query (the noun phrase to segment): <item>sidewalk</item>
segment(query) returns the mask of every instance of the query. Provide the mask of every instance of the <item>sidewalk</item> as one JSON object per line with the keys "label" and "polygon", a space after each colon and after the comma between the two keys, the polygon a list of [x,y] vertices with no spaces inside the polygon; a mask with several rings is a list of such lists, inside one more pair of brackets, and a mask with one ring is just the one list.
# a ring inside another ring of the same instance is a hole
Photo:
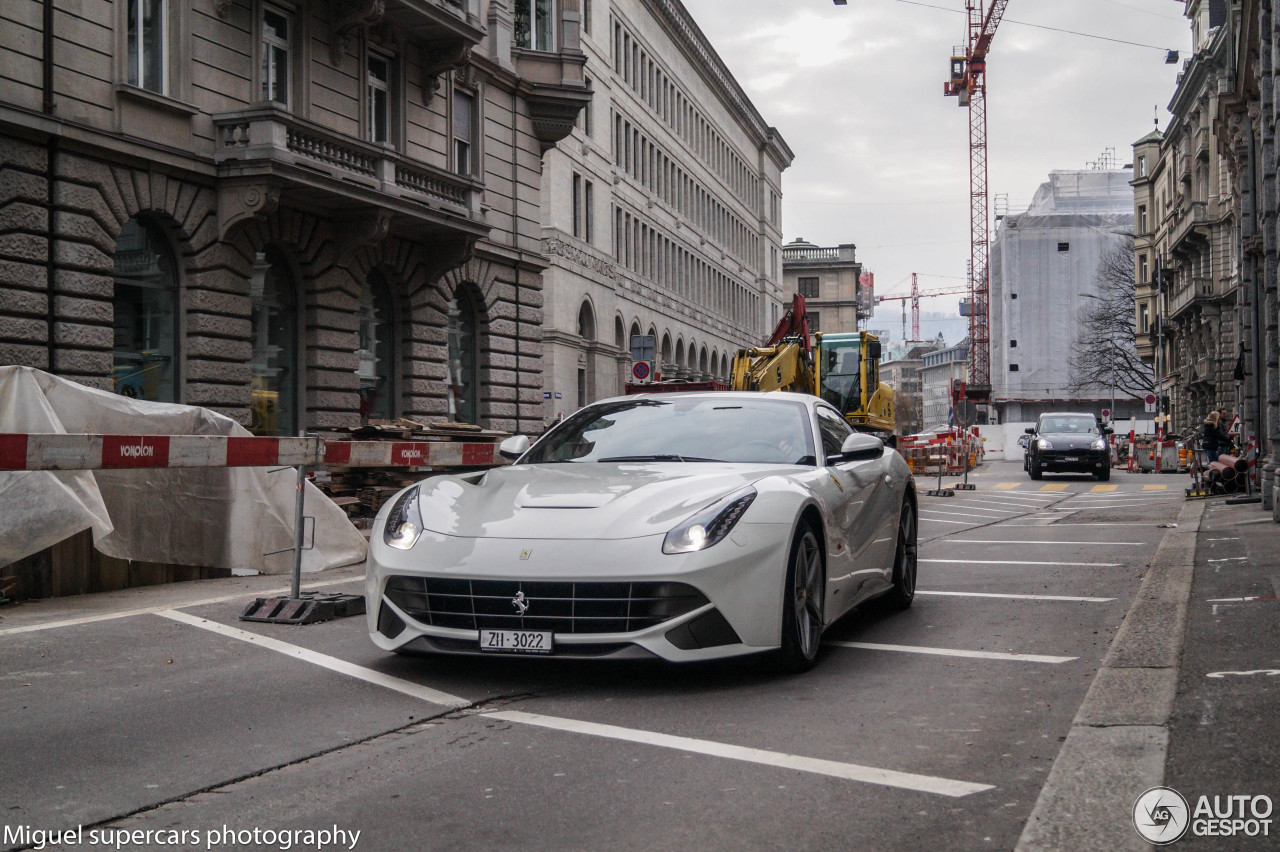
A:
{"label": "sidewalk", "polygon": [[1203,518],[1198,539],[1186,634],[1173,713],[1169,723],[1169,745],[1164,784],[1182,793],[1193,812],[1191,829],[1173,848],[1193,850],[1256,850],[1280,848],[1280,806],[1268,817],[1271,821],[1268,836],[1198,836],[1194,813],[1200,796],[1225,797],[1229,795],[1268,796],[1274,805],[1280,805],[1280,528],[1258,504],[1231,506],[1214,499]]}

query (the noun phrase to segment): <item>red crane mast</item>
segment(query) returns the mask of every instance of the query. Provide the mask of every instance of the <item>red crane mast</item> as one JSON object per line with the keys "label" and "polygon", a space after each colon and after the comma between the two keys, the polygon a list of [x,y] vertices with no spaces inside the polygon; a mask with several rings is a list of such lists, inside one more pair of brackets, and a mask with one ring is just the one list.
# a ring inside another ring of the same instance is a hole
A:
{"label": "red crane mast", "polygon": [[920,299],[937,296],[971,294],[971,287],[954,287],[921,292],[918,287],[917,273],[912,273],[911,290],[909,294],[891,295],[877,297],[877,304],[889,301],[902,301],[911,300],[911,314],[912,340],[920,341]]}
{"label": "red crane mast", "polygon": [[970,376],[965,395],[978,402],[989,402],[991,397],[989,304],[989,227],[987,173],[986,60],[992,40],[1009,0],[991,0],[984,12],[984,0],[966,0],[968,19],[966,46],[953,51],[950,80],[944,84],[944,95],[957,97],[960,106],[969,108],[971,256]]}

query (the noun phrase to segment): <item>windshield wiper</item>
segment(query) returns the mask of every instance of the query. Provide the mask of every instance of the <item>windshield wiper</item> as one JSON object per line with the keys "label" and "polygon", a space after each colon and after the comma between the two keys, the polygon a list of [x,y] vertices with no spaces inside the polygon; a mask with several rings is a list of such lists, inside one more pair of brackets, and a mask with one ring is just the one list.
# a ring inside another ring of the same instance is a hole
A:
{"label": "windshield wiper", "polygon": [[681,456],[674,454],[654,454],[652,455],[637,455],[610,457],[600,459],[600,463],[615,462],[671,461],[682,462],[722,462],[722,460],[709,458]]}

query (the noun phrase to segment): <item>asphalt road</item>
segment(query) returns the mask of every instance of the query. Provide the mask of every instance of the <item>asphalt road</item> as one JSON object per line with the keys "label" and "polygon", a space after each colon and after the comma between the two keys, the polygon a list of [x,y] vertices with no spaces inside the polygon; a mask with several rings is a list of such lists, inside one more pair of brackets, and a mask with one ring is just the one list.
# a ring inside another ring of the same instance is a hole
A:
{"label": "asphalt road", "polygon": [[[253,591],[281,585],[280,578],[240,578],[33,604],[0,611],[0,849],[36,848],[43,832],[82,831],[80,848],[171,849],[282,849],[285,831],[292,849],[429,850],[554,849],[1014,849],[1087,691],[1167,529],[1181,509],[1184,477],[1117,474],[1107,485],[1069,475],[1032,483],[1015,463],[992,463],[972,477],[977,490],[922,499],[919,597],[906,613],[858,612],[829,629],[819,666],[802,676],[782,676],[752,661],[691,667],[530,659],[401,657],[374,649],[360,617],[297,628],[237,621]],[[328,589],[360,591],[351,573],[319,579]]]}

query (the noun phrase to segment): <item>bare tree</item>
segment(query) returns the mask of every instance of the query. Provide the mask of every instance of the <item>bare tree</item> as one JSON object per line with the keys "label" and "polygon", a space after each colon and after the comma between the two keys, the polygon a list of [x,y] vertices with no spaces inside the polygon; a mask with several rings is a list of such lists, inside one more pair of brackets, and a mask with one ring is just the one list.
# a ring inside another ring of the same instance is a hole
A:
{"label": "bare tree", "polygon": [[1080,311],[1078,332],[1068,358],[1072,377],[1070,389],[1073,394],[1101,393],[1113,390],[1117,397],[1142,398],[1154,386],[1152,369],[1138,357],[1135,338],[1135,296],[1136,286],[1133,235],[1125,234],[1123,239],[1104,253],[1095,276],[1096,293],[1087,299]]}

